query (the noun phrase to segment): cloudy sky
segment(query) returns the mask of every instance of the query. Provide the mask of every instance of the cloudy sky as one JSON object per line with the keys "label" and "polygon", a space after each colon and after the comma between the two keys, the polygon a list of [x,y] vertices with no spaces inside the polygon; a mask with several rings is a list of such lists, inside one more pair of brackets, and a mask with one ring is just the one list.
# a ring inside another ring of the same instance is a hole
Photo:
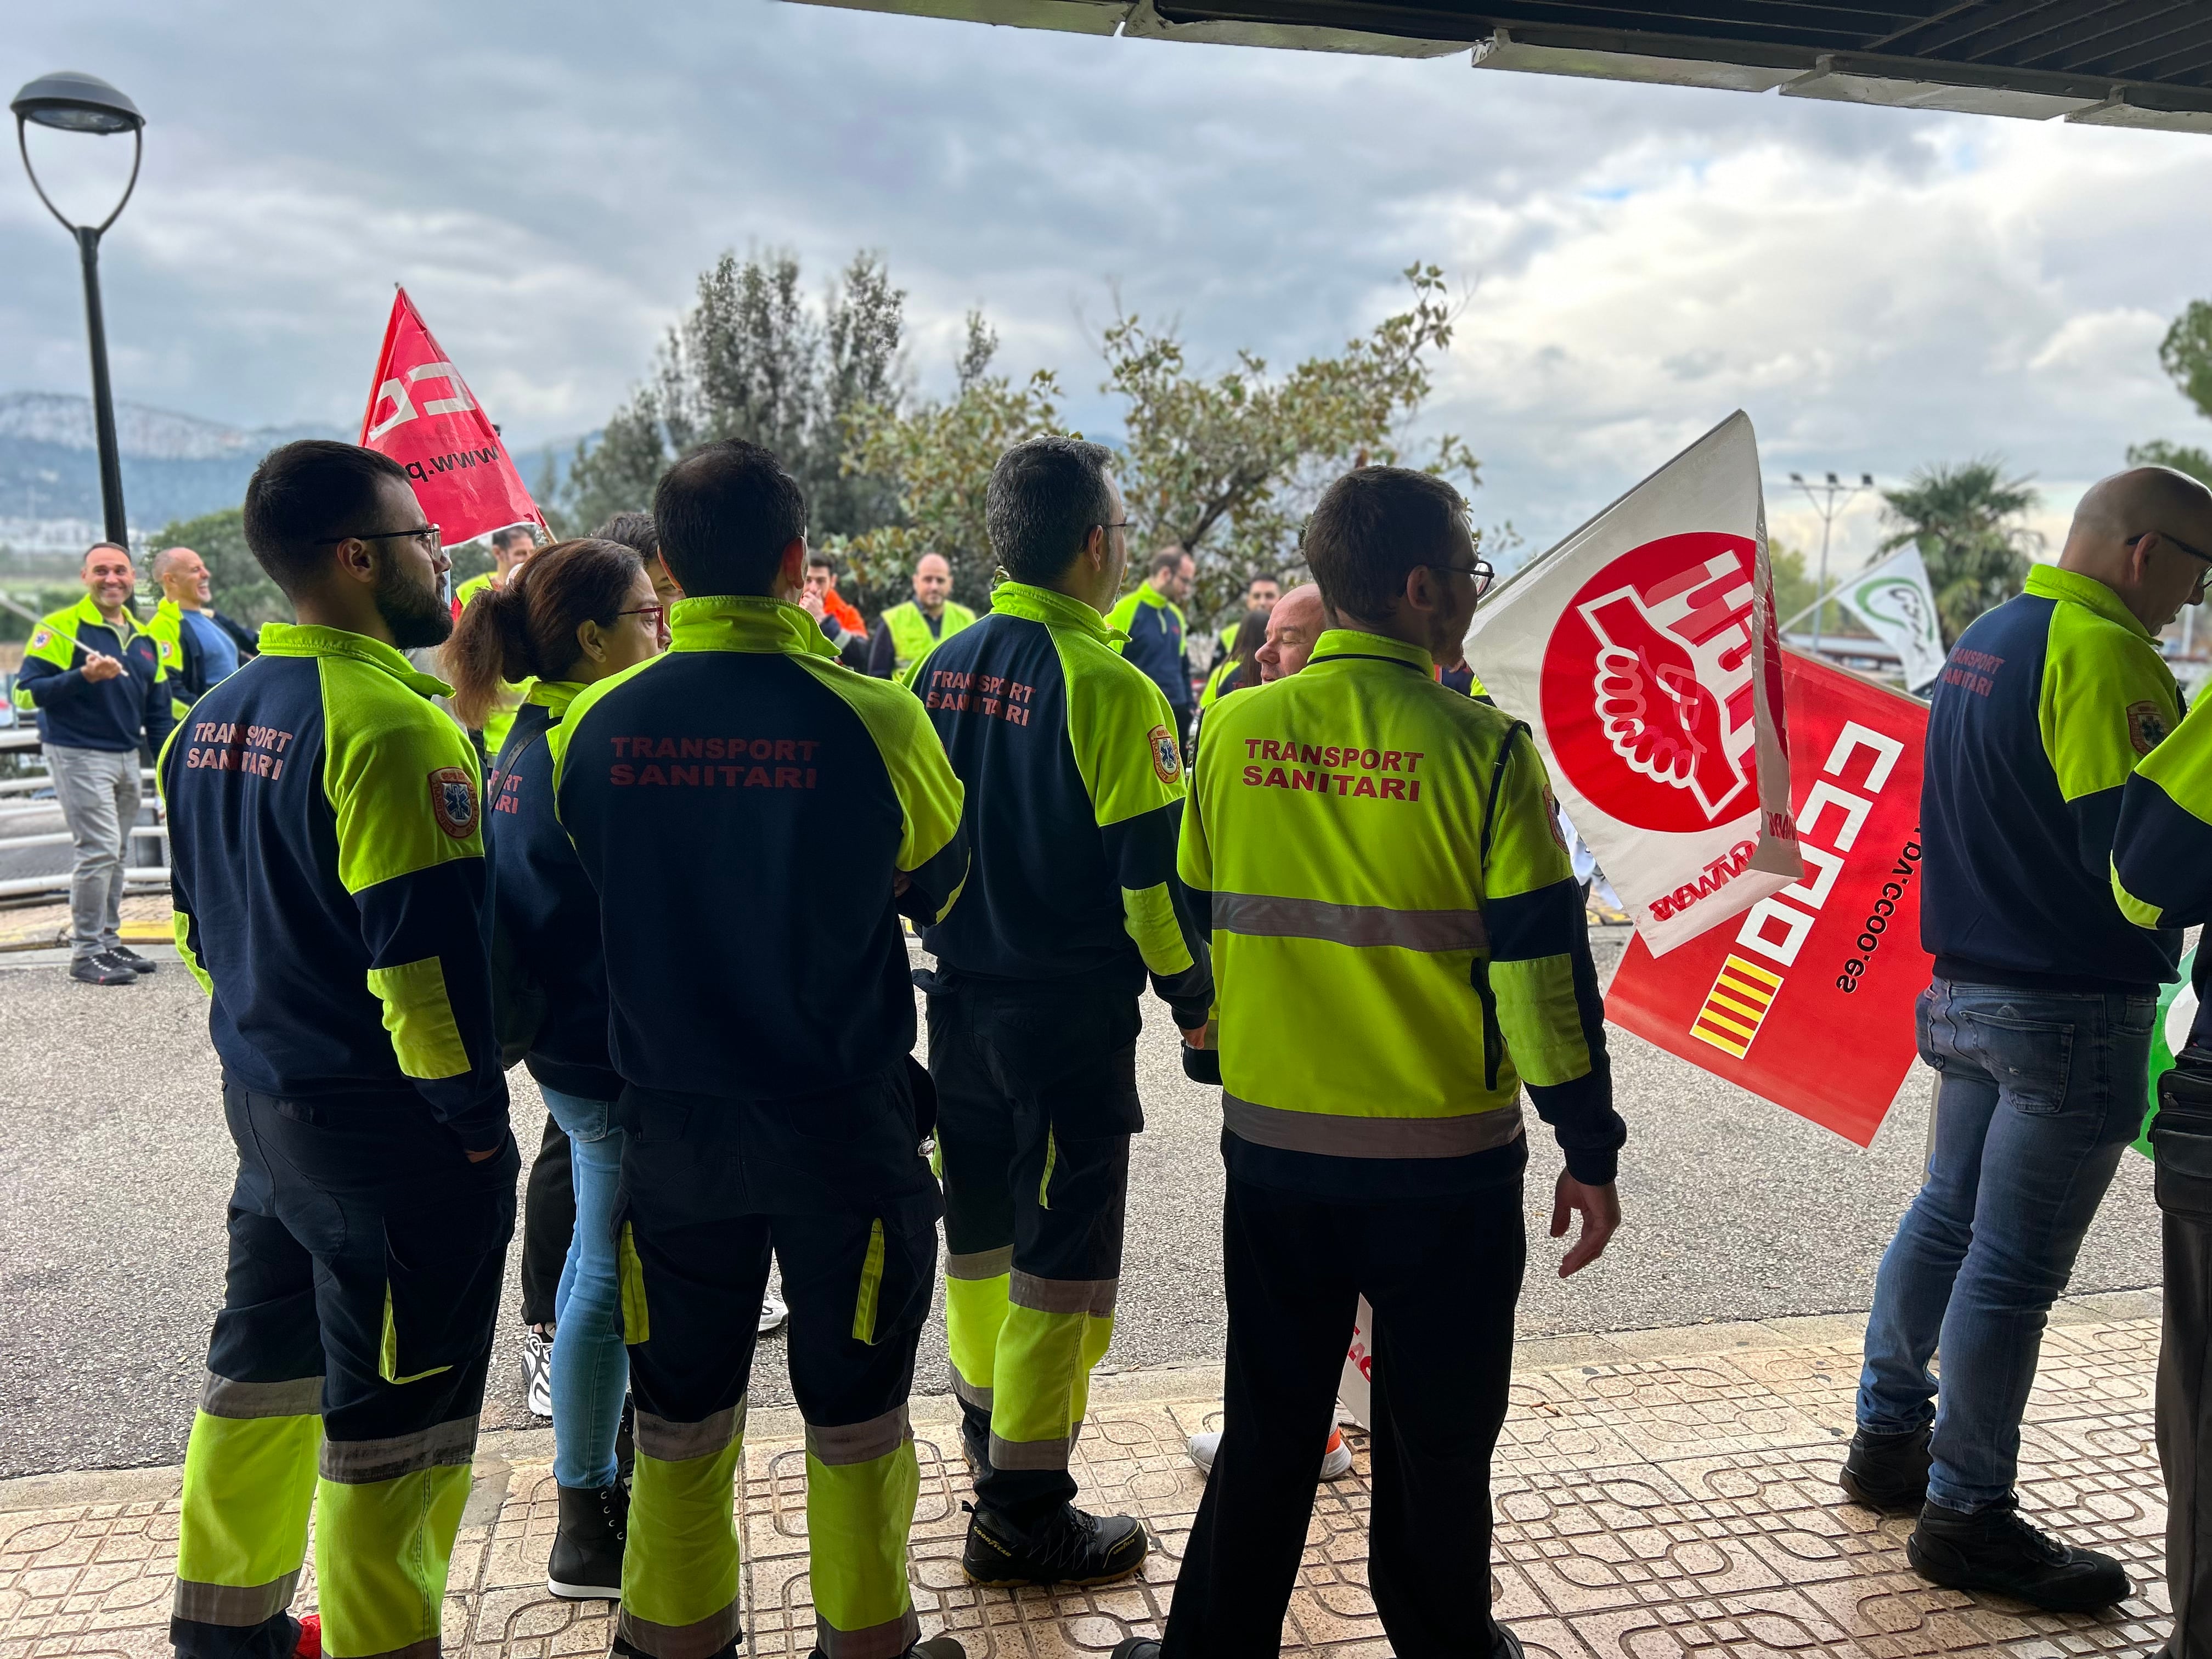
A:
{"label": "cloudy sky", "polygon": [[[146,173],[104,257],[118,396],[244,424],[357,421],[394,280],[402,282],[519,446],[591,430],[633,383],[703,266],[725,247],[790,246],[818,278],[863,246],[884,251],[908,300],[916,385],[944,391],[963,312],[981,305],[1004,337],[1003,366],[1059,368],[1079,424],[1111,430],[1093,342],[1116,293],[1144,316],[1177,319],[1205,364],[1248,346],[1279,362],[1338,346],[1398,306],[1398,270],[1414,259],[1442,264],[1468,303],[1425,425],[1462,434],[1486,462],[1477,517],[1547,543],[1738,405],[1758,426],[1777,534],[1803,546],[1819,533],[1784,482],[1792,469],[1897,480],[1917,465],[1996,453],[2046,488],[2055,528],[2082,483],[2117,466],[2131,440],[2212,441],[2155,362],[2170,317],[2212,287],[2212,139],[1863,109],[1804,100],[1470,71],[1466,58],[1382,60],[1001,30],[760,0],[667,0],[623,9],[586,0],[325,6],[75,3],[15,15],[0,70],[10,86],[58,66],[104,75],[149,113]],[[69,246],[11,167],[0,172],[0,391],[82,387],[82,305]],[[40,153],[112,163],[119,143],[58,138]],[[1846,556],[1872,544],[1875,514],[1864,505],[1838,526]]]}

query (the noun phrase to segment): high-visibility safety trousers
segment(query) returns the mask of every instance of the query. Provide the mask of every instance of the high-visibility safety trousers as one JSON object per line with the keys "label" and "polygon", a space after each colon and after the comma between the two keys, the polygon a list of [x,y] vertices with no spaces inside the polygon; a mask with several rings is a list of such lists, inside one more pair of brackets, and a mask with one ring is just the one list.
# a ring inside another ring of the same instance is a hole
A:
{"label": "high-visibility safety trousers", "polygon": [[412,1094],[283,1102],[225,1084],[225,1110],[240,1159],[231,1204],[226,1296],[210,1340],[206,1383],[186,1452],[172,1640],[184,1659],[289,1659],[298,1629],[288,1610],[301,1572],[313,1510],[324,1652],[337,1659],[437,1659],[448,1561],[465,1503],[514,1215],[519,1157],[510,1139],[501,1156],[470,1165],[457,1138]]}
{"label": "high-visibility safety trousers", "polygon": [[1110,1344],[1121,1266],[1130,1134],[1143,1127],[1133,1066],[1139,1018],[1135,994],[1070,981],[1021,987],[949,975],[937,976],[928,1000],[931,1066],[939,1096],[938,1153],[945,1199],[947,1341],[963,1411],[979,1428],[988,1419],[990,1468],[977,1475],[978,1502],[1025,1523],[1066,1504],[1077,1491],[1068,1462],[1087,1408],[1088,1377]]}
{"label": "high-visibility safety trousers", "polygon": [[[805,1422],[811,1582],[817,1617],[816,1644],[826,1659],[898,1659],[920,1637],[906,1571],[906,1551],[920,1485],[907,1403],[935,1270],[937,1196],[909,1115],[887,1150],[871,1132],[883,1109],[912,1113],[904,1084],[798,1103],[747,1103],[629,1091],[617,1242],[623,1316],[636,1407],[636,1454],[619,1627],[622,1639],[653,1659],[714,1659],[734,1652],[740,1634],[739,1546],[732,1516],[758,1311],[773,1257],[781,1270],[792,1386]],[[823,1210],[824,1174],[842,1164],[844,1209]],[[793,1163],[812,1159],[811,1180]]]}

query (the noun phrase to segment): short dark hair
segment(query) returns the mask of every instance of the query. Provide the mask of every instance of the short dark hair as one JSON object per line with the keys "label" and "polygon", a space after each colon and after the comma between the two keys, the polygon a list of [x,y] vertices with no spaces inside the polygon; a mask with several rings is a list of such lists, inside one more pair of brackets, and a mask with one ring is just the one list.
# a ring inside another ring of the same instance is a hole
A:
{"label": "short dark hair", "polygon": [[1389,615],[1411,570],[1449,556],[1453,527],[1466,528],[1468,504],[1451,483],[1435,475],[1405,468],[1375,465],[1355,469],[1329,484],[1308,521],[1302,543],[1305,560],[1330,610],[1357,618],[1376,621]]}
{"label": "short dark hair", "polygon": [[1152,562],[1152,574],[1157,575],[1177,571],[1185,561],[1193,557],[1188,549],[1178,544],[1162,549],[1154,555]]}
{"label": "short dark hair", "polygon": [[89,544],[80,557],[80,568],[81,572],[93,553],[105,549],[122,552],[127,562],[131,559],[129,550],[121,544],[112,541],[101,540]]}
{"label": "short dark hair", "polygon": [[519,539],[535,544],[535,535],[527,525],[516,525],[501,528],[493,532],[489,538],[493,549],[503,550],[513,542]]}
{"label": "short dark hair", "polygon": [[591,535],[593,539],[613,542],[629,547],[646,560],[658,560],[660,556],[660,544],[658,531],[650,514],[642,511],[628,510],[614,514]]}
{"label": "short dark hair", "polygon": [[264,572],[289,597],[313,585],[333,556],[330,539],[372,527],[362,522],[373,507],[380,482],[388,477],[406,484],[409,477],[400,464],[380,452],[336,441],[308,439],[284,444],[265,454],[249,481],[243,504],[243,531],[248,545]]}
{"label": "short dark hair", "polygon": [[1113,517],[1107,479],[1112,453],[1100,444],[1062,436],[1040,436],[1007,448],[994,466],[987,488],[986,519],[988,538],[996,557],[1012,579],[1031,584],[1049,583],[1065,574],[1085,544],[1091,530]]}
{"label": "short dark hair", "polygon": [[839,570],[839,565],[833,556],[824,551],[810,549],[806,564],[809,569],[818,568],[825,569],[836,575]]}
{"label": "short dark hair", "polygon": [[806,533],[808,507],[803,489],[768,449],[744,440],[723,440],[702,446],[686,453],[665,474],[655,491],[653,516],[659,533],[663,562],[688,595],[764,594],[770,590],[784,549]]}

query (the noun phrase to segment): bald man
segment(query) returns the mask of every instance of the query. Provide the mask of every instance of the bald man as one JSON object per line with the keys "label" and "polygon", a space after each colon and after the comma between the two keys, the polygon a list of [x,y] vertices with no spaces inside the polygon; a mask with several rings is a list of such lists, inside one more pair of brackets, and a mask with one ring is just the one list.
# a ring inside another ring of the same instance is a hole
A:
{"label": "bald man", "polygon": [[149,570],[163,597],[146,629],[159,642],[173,700],[173,713],[179,720],[203,693],[255,656],[255,634],[214,610],[210,573],[200,555],[192,549],[177,545],[155,553]]}
{"label": "bald man", "polygon": [[878,678],[908,681],[917,664],[946,638],[975,623],[975,612],[950,599],[952,575],[948,561],[933,552],[919,558],[911,577],[914,599],[884,611],[870,644],[867,672]]}
{"label": "bald man", "polygon": [[1320,587],[1310,581],[1292,588],[1277,601],[1271,613],[1265,641],[1255,654],[1262,685],[1296,675],[1306,665],[1321,632],[1326,627]]}
{"label": "bald man", "polygon": [[[2179,929],[2138,927],[2116,902],[2110,876],[2116,828],[2129,775],[2180,720],[2181,702],[2154,636],[2202,592],[2212,568],[2212,492],[2176,471],[2143,467],[2103,480],[2085,494],[2057,563],[2033,568],[2024,592],[1975,621],[1956,641],[1936,686],[1929,722],[1921,811],[1922,941],[1936,960],[1917,1012],[1920,1053],[1941,1074],[1929,1173],[1882,1261],[1868,1328],[1855,1437],[1840,1480],[1847,1495],[1874,1508],[1919,1511],[1907,1557],[1923,1576],[1947,1588],[1996,1592],[2053,1610],[2089,1612],[2124,1599],[2130,1587],[2118,1561],[2046,1536],[2018,1514],[2015,1480],[2020,1430],[2050,1306],[2067,1284],[2079,1245],[2143,1115],[2158,988],[2177,971]],[[1928,1368],[1941,1347],[1941,1391]]]}

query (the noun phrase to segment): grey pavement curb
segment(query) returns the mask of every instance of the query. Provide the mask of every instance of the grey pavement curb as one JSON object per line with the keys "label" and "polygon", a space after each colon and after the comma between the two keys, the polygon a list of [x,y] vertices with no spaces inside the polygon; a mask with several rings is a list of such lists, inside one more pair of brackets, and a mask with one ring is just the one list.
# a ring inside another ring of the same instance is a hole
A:
{"label": "grey pavement curb", "polygon": [[[1838,1344],[1857,1345],[1865,1328],[1863,1313],[1798,1316],[1523,1340],[1516,1346],[1514,1370],[1522,1372]],[[0,1480],[0,1514],[38,1509],[167,1502],[181,1490],[181,1467],[59,1472]],[[1199,1364],[1097,1373],[1089,1395],[1092,1406],[1218,1400],[1224,1386],[1221,1364]],[[475,1485],[465,1524],[487,1521],[495,1513],[514,1464],[550,1461],[554,1437],[549,1427],[486,1431],[478,1441]],[[2052,1308],[2049,1321],[2054,1327],[2154,1318],[2162,1316],[2162,1292],[2153,1287],[2064,1297]],[[803,1433],[803,1420],[796,1408],[781,1407],[750,1413],[746,1434],[755,1439],[796,1438]],[[960,1419],[957,1399],[946,1394],[917,1396],[910,1403],[911,1421],[924,1429],[951,1428]]]}

